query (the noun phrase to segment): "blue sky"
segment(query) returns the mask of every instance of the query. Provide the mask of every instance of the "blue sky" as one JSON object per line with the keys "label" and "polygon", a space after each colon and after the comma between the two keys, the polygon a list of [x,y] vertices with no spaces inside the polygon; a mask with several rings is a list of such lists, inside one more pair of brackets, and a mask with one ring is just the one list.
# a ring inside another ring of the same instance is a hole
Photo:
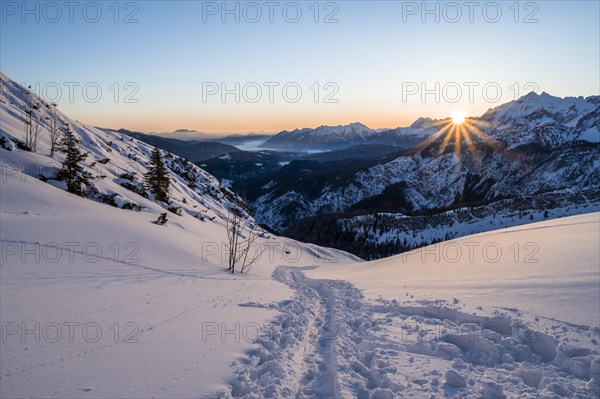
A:
{"label": "blue sky", "polygon": [[[426,2],[425,7],[433,12],[422,16],[423,2],[382,1],[296,2],[273,2],[273,22],[269,21],[269,7],[263,2],[146,1],[142,2],[77,2],[70,22],[69,9],[61,2],[14,2],[2,2],[0,68],[15,80],[29,84],[58,102],[63,111],[82,121],[108,127],[147,131],[168,131],[184,127],[208,132],[271,131],[359,121],[375,128],[405,126],[420,116],[443,117],[459,109],[473,116],[534,89],[560,96],[586,96],[600,93],[600,10],[598,1],[475,2],[471,22],[465,2]],[[235,91],[238,82],[240,100],[236,103],[234,93],[221,98],[221,87]],[[235,14],[222,15],[224,3],[230,9],[238,8],[239,23]],[[68,85],[78,84],[71,99],[68,95]],[[298,86],[302,92],[297,102],[291,102]],[[219,88],[215,95],[206,95],[207,87]],[[103,92],[96,102],[91,102],[98,87]],[[269,101],[269,85],[273,85],[273,102]],[[258,8],[263,14],[253,23]],[[423,88],[432,92],[423,99]],[[284,85],[292,92],[285,98]],[[61,97],[56,94],[55,86],[61,87]],[[262,90],[257,98],[256,85]]]}

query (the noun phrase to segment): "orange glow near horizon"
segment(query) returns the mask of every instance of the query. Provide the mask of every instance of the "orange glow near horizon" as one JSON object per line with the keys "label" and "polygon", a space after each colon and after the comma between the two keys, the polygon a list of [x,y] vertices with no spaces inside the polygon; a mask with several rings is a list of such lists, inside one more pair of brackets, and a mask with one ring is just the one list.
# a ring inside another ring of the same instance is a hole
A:
{"label": "orange glow near horizon", "polygon": [[[373,129],[408,127],[421,116],[427,115],[436,119],[441,113],[430,109],[426,112],[414,108],[400,113],[396,110],[380,109],[376,110],[353,107],[349,109],[329,108],[324,107],[290,112],[283,108],[280,112],[256,111],[246,106],[237,106],[235,110],[224,109],[198,109],[182,107],[173,112],[166,113],[159,105],[144,108],[138,104],[130,104],[126,107],[109,104],[100,112],[91,105],[83,107],[66,105],[62,110],[81,122],[95,126],[115,129],[124,128],[128,130],[150,133],[165,133],[183,129],[195,130],[207,134],[218,135],[234,133],[254,133],[275,134],[285,130],[291,131],[295,129],[314,128],[324,125],[330,126],[345,125],[356,122],[360,122]],[[468,133],[479,136],[486,136],[461,112],[454,112],[451,119],[447,118],[439,122],[446,129],[438,134],[449,131],[452,136],[445,144],[449,143],[452,138],[469,141]],[[448,109],[441,114],[448,115]],[[110,119],[106,120],[106,115],[110,115]],[[231,118],[234,113],[237,118]],[[478,126],[482,123],[477,121]]]}
{"label": "orange glow near horizon", "polygon": [[[107,121],[104,115],[85,109],[83,113],[79,110],[70,113],[80,122],[96,126],[115,129],[124,128],[131,131],[148,132],[172,132],[179,129],[188,129],[215,135],[230,133],[256,133],[275,134],[285,130],[291,131],[295,129],[314,128],[324,125],[334,126],[360,122],[373,129],[393,128],[410,126],[419,116],[405,116],[399,119],[377,115],[369,117],[355,113],[344,112],[339,114],[314,113],[309,116],[305,114],[299,115],[280,115],[272,114],[269,118],[261,115],[242,115],[246,118],[233,118],[217,113],[203,113],[192,116],[183,112],[171,113],[168,118],[163,117],[163,112],[136,112],[127,113],[117,109],[112,109],[105,114],[110,114],[111,118]],[[67,112],[71,110],[62,110]]]}

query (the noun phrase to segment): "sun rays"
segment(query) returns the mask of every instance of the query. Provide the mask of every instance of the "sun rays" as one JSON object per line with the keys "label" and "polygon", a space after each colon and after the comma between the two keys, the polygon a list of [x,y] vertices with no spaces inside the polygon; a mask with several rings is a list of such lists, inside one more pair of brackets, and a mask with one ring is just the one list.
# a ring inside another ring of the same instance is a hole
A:
{"label": "sun rays", "polygon": [[452,116],[443,120],[433,123],[430,127],[439,127],[439,130],[433,134],[420,144],[416,149],[417,154],[427,148],[440,139],[442,139],[440,145],[437,149],[435,155],[437,157],[447,152],[448,147],[452,147],[454,153],[459,157],[463,151],[463,143],[474,158],[477,154],[477,149],[475,142],[482,141],[493,148],[498,148],[498,144],[494,141],[484,132],[481,129],[490,125],[486,122],[477,119],[467,118],[463,112],[454,112]]}

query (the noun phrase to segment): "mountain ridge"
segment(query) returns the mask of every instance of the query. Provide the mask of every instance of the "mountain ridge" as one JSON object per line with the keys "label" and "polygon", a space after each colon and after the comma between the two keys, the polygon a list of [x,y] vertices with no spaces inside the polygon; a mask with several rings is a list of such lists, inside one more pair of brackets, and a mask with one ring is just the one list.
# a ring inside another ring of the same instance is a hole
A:
{"label": "mountain ridge", "polygon": [[[418,117],[410,126],[375,130],[359,122],[355,122],[345,125],[330,126],[324,125],[314,128],[298,128],[291,131],[285,130],[278,133],[264,143],[261,147],[279,149],[291,148],[310,149],[338,149],[362,143],[375,144],[388,144],[407,147],[424,138],[429,137],[451,122],[451,118],[435,119],[428,117]],[[555,125],[575,126],[586,115],[597,110],[597,104],[600,104],[600,95],[584,97],[557,97],[544,92],[540,94],[531,92],[516,99],[489,109],[480,116],[467,118],[472,123],[478,126],[493,122],[498,130],[505,130],[516,127],[533,129],[535,127]],[[585,140],[594,139],[593,131],[586,133]],[[596,117],[589,127],[598,127],[598,121]],[[508,142],[510,146],[519,142]]]}

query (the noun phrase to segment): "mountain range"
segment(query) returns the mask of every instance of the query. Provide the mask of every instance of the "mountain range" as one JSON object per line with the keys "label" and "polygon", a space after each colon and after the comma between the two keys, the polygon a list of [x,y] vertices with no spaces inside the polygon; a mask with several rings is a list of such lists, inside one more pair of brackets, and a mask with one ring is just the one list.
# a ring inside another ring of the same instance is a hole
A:
{"label": "mountain range", "polygon": [[[250,135],[251,140],[265,140],[262,151],[242,151],[237,147],[217,141],[198,140],[186,141],[122,129],[118,131],[87,126],[60,114],[61,125],[68,124],[88,154],[87,166],[97,178],[90,184],[89,199],[128,209],[152,208],[142,181],[153,145],[165,150],[179,200],[174,200],[172,207],[198,216],[198,204],[213,204],[213,216],[223,217],[231,207],[222,201],[229,201],[244,212],[249,219],[272,231],[302,241],[343,249],[365,258],[386,256],[438,241],[500,226],[504,227],[561,215],[575,214],[598,209],[600,184],[600,96],[559,98],[546,93],[530,94],[489,110],[479,117],[469,118],[463,125],[453,126],[451,120],[418,119],[409,127],[375,130],[359,123],[284,131],[274,136]],[[22,97],[23,89],[2,74],[5,114],[0,131],[0,146],[13,154],[4,158],[33,170],[32,159],[22,139],[12,131],[27,110],[37,107],[41,124],[47,124],[51,116],[51,106],[31,92]],[[60,165],[51,158],[48,166],[34,176],[58,187],[63,183],[54,178]],[[244,143],[248,136],[232,135],[231,140]],[[197,197],[194,201],[182,194],[192,189]],[[211,213],[205,205],[202,212]]]}
{"label": "mountain range", "polygon": [[[547,93],[531,94],[489,110],[478,118],[471,118],[463,125],[454,129],[449,121],[418,120],[410,127],[395,130],[421,138],[420,144],[391,160],[376,160],[370,165],[355,164],[340,172],[326,162],[296,169],[296,173],[285,173],[297,160],[283,167],[280,173],[259,183],[261,188],[250,200],[251,209],[257,221],[275,230],[295,238],[338,247],[366,257],[378,256],[378,245],[393,245],[393,253],[444,239],[445,234],[423,239],[398,233],[408,226],[418,235],[420,230],[427,230],[426,219],[421,218],[420,229],[410,221],[411,217],[429,216],[466,207],[486,218],[499,210],[484,207],[501,200],[511,212],[530,211],[540,218],[535,198],[544,195],[546,208],[565,207],[598,209],[598,193],[600,182],[599,132],[600,122],[600,96],[556,98]],[[570,196],[570,205],[559,199],[564,197],[564,190],[586,191],[587,195]],[[368,235],[374,246],[368,249],[358,248]],[[316,130],[304,130],[300,137],[313,137],[318,137]],[[449,233],[460,235],[459,231],[446,226]],[[377,220],[359,216],[378,214]],[[333,170],[331,174],[324,177],[323,170]],[[335,238],[322,239],[335,231]],[[522,218],[508,223],[526,223]],[[484,231],[486,226],[479,226],[478,231]]]}
{"label": "mountain range", "polygon": [[[449,238],[561,215],[575,214],[598,209],[600,173],[599,156],[600,96],[559,98],[546,93],[530,93],[518,99],[488,110],[482,116],[469,118],[461,125],[453,125],[451,118],[440,120],[422,117],[408,127],[374,130],[360,123],[283,131],[276,135],[256,138],[264,140],[262,151],[243,151],[219,142],[183,142],[167,138],[165,142],[139,135],[135,137],[189,159],[219,178],[223,184],[246,199],[255,220],[266,228],[295,239],[343,249],[365,258],[386,256]],[[462,209],[456,217],[441,216]],[[233,140],[243,140],[245,136],[232,136]],[[440,227],[436,230],[431,228],[431,222]]]}
{"label": "mountain range", "polygon": [[363,144],[382,144],[408,148],[417,144],[426,136],[435,130],[429,125],[416,127],[376,130],[372,129],[361,123],[356,122],[347,125],[331,126],[322,126],[315,128],[296,129],[292,131],[282,131],[267,140],[260,146],[264,148],[284,150],[335,150]]}

